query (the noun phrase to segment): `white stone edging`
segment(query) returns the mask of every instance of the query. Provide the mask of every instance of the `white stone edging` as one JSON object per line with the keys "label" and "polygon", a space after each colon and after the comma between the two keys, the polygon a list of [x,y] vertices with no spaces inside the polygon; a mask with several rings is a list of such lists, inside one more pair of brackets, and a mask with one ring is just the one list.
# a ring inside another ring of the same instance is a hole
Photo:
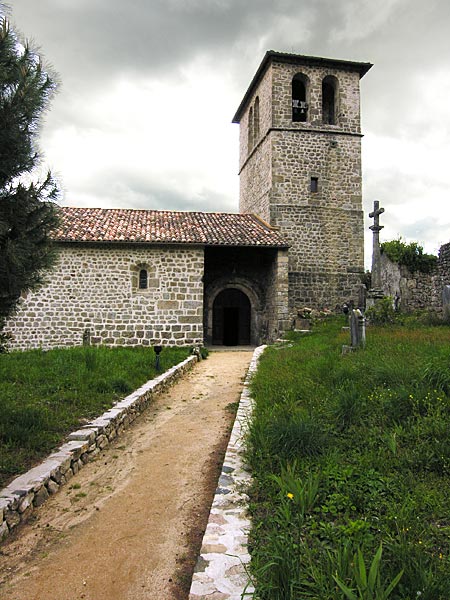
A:
{"label": "white stone edging", "polygon": [[249,579],[248,572],[250,557],[247,547],[248,533],[251,524],[247,511],[248,497],[242,490],[251,482],[251,476],[244,463],[244,440],[253,406],[249,388],[250,379],[256,370],[259,357],[267,346],[261,346],[255,349],[246,377],[235,421],[226,452],[218,486],[213,501],[200,552],[193,577],[190,591],[189,600],[248,600],[253,597],[255,591]]}
{"label": "white stone edging", "polygon": [[122,433],[125,427],[147,408],[154,395],[163,391],[197,362],[198,357],[193,355],[146,383],[127,397],[118,401],[105,413],[71,434],[66,438],[66,442],[40,464],[14,479],[8,486],[0,490],[0,542],[6,538],[20,523],[26,521],[35,508],[41,506],[51,494],[55,493],[77,473],[82,466],[94,458],[115,438]]}

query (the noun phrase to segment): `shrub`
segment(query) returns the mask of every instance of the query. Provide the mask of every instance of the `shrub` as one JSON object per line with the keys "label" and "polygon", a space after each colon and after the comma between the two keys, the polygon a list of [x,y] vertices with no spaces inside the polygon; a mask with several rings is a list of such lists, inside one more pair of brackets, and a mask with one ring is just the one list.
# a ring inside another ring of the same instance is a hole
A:
{"label": "shrub", "polygon": [[407,267],[411,272],[418,271],[426,273],[430,273],[435,269],[437,262],[437,257],[423,252],[423,247],[416,242],[412,242],[407,244],[400,239],[385,242],[381,244],[381,251],[385,253],[391,261]]}
{"label": "shrub", "polygon": [[[9,345],[12,339],[12,334],[8,332],[4,332],[0,330],[0,354],[2,354],[7,353],[9,349]],[[0,326],[1,328],[1,324],[0,322]]]}
{"label": "shrub", "polygon": [[385,325],[393,323],[397,320],[397,315],[394,309],[393,305],[393,301],[392,297],[388,296],[381,299],[377,300],[373,306],[366,310],[365,317],[366,315],[367,320],[374,324],[381,325]]}

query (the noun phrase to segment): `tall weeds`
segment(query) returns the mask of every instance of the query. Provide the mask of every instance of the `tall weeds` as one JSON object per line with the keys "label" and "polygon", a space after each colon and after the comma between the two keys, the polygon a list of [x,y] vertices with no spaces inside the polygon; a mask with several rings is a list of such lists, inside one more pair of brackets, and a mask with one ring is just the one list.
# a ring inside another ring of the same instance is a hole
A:
{"label": "tall weeds", "polygon": [[[68,349],[58,349],[46,352],[37,350],[21,353],[0,354],[0,488],[11,478],[27,468],[35,461],[58,445],[66,433],[79,426],[81,421],[95,417],[111,406],[113,402],[155,376],[155,355],[151,348],[76,347]],[[181,348],[165,348],[161,356],[162,368],[166,369],[187,357],[189,350]]]}
{"label": "tall weeds", "polygon": [[291,337],[292,348],[268,348],[251,385],[256,404],[248,438],[248,460],[253,470],[254,482],[250,491],[253,528],[251,535],[252,569],[259,600],[294,600],[309,598],[319,600],[356,599],[448,600],[450,596],[450,552],[448,548],[450,492],[450,331],[448,327],[425,327],[418,324],[368,329],[366,350],[341,356],[341,347],[348,334],[340,332],[343,321],[335,320],[317,326],[309,337]]}

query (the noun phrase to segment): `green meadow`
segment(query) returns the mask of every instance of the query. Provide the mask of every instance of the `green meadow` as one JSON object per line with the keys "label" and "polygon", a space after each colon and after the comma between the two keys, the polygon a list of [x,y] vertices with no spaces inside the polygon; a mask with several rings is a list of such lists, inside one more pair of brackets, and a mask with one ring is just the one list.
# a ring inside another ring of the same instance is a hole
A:
{"label": "green meadow", "polygon": [[[155,368],[155,354],[151,348],[75,347],[48,351],[38,350],[0,354],[0,489],[8,480],[24,471],[59,445],[67,434],[89,420],[98,416],[112,406],[114,402],[127,395],[157,374]],[[164,348],[161,354],[161,372],[187,358],[190,351],[186,348]]]}
{"label": "green meadow", "polygon": [[309,336],[291,335],[289,347],[269,347],[264,354],[252,383],[255,410],[248,437],[247,457],[255,479],[250,491],[253,526],[250,539],[252,559],[251,575],[256,585],[258,600],[342,599],[381,600],[387,598],[407,600],[449,600],[450,593],[450,327],[446,326],[425,326],[412,319],[401,325],[367,327],[367,349],[341,355],[342,344],[349,344],[349,333],[341,330],[346,323],[342,317],[317,324]]}

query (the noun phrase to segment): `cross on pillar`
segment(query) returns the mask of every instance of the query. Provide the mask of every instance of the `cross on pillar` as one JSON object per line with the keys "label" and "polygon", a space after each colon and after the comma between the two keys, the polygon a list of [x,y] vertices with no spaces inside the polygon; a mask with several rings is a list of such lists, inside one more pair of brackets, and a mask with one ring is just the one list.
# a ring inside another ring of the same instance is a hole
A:
{"label": "cross on pillar", "polygon": [[373,232],[373,242],[372,265],[372,289],[378,290],[381,289],[381,256],[379,240],[379,232],[384,227],[379,224],[379,216],[383,213],[385,209],[379,207],[379,201],[374,201],[374,210],[369,215],[369,217],[374,219],[374,224],[370,228]]}
{"label": "cross on pillar", "polygon": [[383,213],[384,213],[385,209],[379,207],[379,201],[374,201],[374,210],[369,215],[370,218],[374,218],[374,225],[369,228],[373,231],[377,230],[378,231],[380,231],[384,226],[379,226],[379,215]]}

